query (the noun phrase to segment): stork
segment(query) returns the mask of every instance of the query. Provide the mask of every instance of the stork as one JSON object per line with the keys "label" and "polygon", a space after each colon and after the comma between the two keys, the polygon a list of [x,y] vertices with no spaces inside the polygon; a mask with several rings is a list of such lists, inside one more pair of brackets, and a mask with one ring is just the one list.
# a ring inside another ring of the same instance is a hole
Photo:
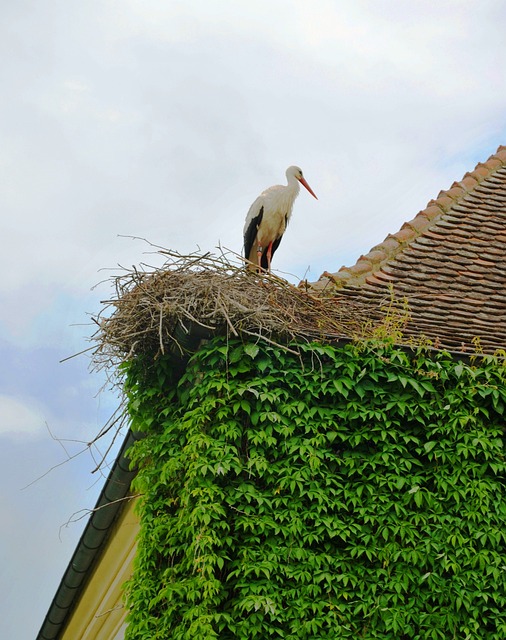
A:
{"label": "stork", "polygon": [[296,166],[291,166],[286,170],[287,186],[275,185],[263,191],[253,203],[250,208],[247,215],[244,228],[244,254],[250,270],[261,271],[262,269],[270,271],[272,257],[279,245],[291,216],[294,202],[300,190],[299,182],[317,199],[315,194],[304,178],[302,170]]}

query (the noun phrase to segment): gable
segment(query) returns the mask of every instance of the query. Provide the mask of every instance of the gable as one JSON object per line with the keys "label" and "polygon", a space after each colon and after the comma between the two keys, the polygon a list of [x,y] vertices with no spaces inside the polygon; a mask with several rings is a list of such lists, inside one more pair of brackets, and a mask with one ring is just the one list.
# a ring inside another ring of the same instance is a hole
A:
{"label": "gable", "polygon": [[136,538],[139,528],[138,519],[134,512],[134,501],[130,501],[113,527],[109,541],[91,575],[85,589],[75,607],[60,640],[74,640],[78,638],[85,640],[121,640],[124,636],[126,611],[123,604],[123,584],[130,578],[136,547]]}

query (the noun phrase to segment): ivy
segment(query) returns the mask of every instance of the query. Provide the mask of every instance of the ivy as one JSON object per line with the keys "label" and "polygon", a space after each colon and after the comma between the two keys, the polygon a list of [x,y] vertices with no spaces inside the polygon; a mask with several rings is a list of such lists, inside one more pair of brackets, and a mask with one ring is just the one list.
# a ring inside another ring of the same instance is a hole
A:
{"label": "ivy", "polygon": [[143,495],[138,506],[141,524],[134,574],[125,589],[129,614],[126,639],[248,640],[255,638],[314,639],[359,638],[404,639],[506,638],[506,465],[504,453],[505,367],[492,357],[469,364],[454,361],[447,353],[408,353],[391,346],[298,344],[299,355],[276,346],[215,339],[203,347],[190,361],[182,378],[176,379],[170,357],[128,363],[126,388],[133,428],[147,435],[134,446],[130,456],[139,469],[134,489]]}

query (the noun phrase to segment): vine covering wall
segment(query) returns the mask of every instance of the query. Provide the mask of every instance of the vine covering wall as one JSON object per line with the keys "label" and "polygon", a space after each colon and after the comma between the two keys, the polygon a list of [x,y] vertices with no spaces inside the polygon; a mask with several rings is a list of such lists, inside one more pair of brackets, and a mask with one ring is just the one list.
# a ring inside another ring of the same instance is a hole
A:
{"label": "vine covering wall", "polygon": [[132,428],[147,433],[131,453],[139,469],[134,489],[144,495],[139,504],[141,528],[134,574],[127,586],[128,640],[191,640],[268,638],[303,639],[391,639],[506,638],[506,465],[504,455],[506,369],[494,358],[477,359],[470,364],[453,361],[448,354],[408,353],[391,346],[297,344],[289,352],[280,347],[215,338],[192,358],[181,380],[174,380],[170,357],[139,358],[125,366]]}

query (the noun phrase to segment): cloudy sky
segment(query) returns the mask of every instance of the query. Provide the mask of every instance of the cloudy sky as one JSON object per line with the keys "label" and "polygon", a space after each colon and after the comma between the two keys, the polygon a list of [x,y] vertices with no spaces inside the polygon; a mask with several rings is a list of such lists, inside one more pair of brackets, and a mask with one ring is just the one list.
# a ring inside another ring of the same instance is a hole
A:
{"label": "cloudy sky", "polygon": [[60,363],[66,357],[89,347],[90,318],[112,292],[108,279],[118,264],[160,263],[135,236],[183,253],[223,246],[239,252],[244,217],[251,202],[263,188],[283,181],[287,165],[300,164],[319,201],[302,192],[273,266],[298,278],[317,279],[321,272],[348,265],[411,218],[442,190],[506,142],[505,5],[502,0],[313,0],[234,0],[5,0],[0,3],[0,166],[0,216],[3,275],[0,281],[0,459],[2,467],[0,526],[0,637],[23,640],[35,637],[84,525],[84,520],[65,526],[75,513],[92,506],[103,481],[85,444],[96,434],[114,409],[117,398],[83,356]]}

